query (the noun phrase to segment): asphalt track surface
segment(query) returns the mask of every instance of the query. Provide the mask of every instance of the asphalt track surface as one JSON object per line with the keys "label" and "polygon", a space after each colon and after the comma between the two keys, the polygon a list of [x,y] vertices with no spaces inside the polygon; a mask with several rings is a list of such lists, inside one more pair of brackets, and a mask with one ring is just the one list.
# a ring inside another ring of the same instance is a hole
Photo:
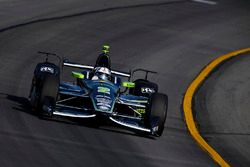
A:
{"label": "asphalt track surface", "polygon": [[[105,10],[98,12],[87,12],[74,16],[48,20],[7,29],[0,33],[0,111],[0,162],[1,166],[191,166],[216,166],[211,158],[199,148],[187,132],[181,113],[181,107],[182,97],[188,85],[203,67],[217,56],[241,48],[248,47],[250,39],[249,22],[249,1],[221,1],[216,5],[211,5],[186,1],[174,3],[167,1],[158,4]],[[55,52],[74,61],[93,65],[103,43],[110,43],[111,49],[112,65],[114,69],[125,70],[142,67],[157,71],[160,74],[151,78],[159,83],[160,91],[169,95],[169,110],[164,133],[161,138],[150,138],[129,131],[125,131],[115,127],[103,126],[96,128],[90,126],[83,120],[70,120],[60,119],[56,121],[39,119],[29,108],[27,99],[33,71],[35,64],[43,59],[35,53],[39,50]],[[10,25],[21,23],[14,19]],[[61,11],[55,10],[59,13],[65,13],[66,8]]]}
{"label": "asphalt track surface", "polygon": [[249,115],[250,117],[249,108],[250,104],[249,101],[250,93],[249,88],[250,78],[248,72],[249,72],[250,54],[246,53],[227,61],[222,65],[205,81],[196,94],[195,99],[194,111],[197,111],[196,116],[199,123],[199,128],[201,133],[217,151],[228,162],[233,166],[240,166],[245,167],[249,166],[250,162],[249,156],[250,156],[249,146],[250,140],[250,133],[249,126],[250,128]]}

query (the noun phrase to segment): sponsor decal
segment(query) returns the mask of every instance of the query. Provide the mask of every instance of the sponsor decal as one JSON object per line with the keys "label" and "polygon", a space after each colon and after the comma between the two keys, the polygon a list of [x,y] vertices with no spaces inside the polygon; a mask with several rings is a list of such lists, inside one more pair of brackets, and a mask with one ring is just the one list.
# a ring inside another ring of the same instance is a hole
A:
{"label": "sponsor decal", "polygon": [[157,132],[159,128],[160,127],[156,126],[152,128],[152,131],[156,132],[156,130]]}
{"label": "sponsor decal", "polygon": [[152,88],[150,88],[142,87],[141,90],[142,93],[155,93],[155,90]]}
{"label": "sponsor decal", "polygon": [[102,95],[96,95],[96,98],[102,98],[111,99],[111,97],[110,96]]}
{"label": "sponsor decal", "polygon": [[146,112],[147,111],[143,108],[137,108],[136,111],[141,114],[145,114]]}
{"label": "sponsor decal", "polygon": [[97,103],[96,102],[97,108],[98,108],[102,110],[110,110],[112,104],[112,100],[109,98],[97,97],[95,98]]}
{"label": "sponsor decal", "polygon": [[99,109],[104,110],[104,111],[109,110],[109,107],[103,106],[99,106]]}
{"label": "sponsor decal", "polygon": [[42,72],[48,72],[54,74],[54,69],[50,67],[41,67],[40,70]]}
{"label": "sponsor decal", "polygon": [[106,103],[97,103],[97,106],[105,106],[110,107],[112,106]]}
{"label": "sponsor decal", "polygon": [[96,99],[97,101],[97,105],[104,105],[110,107],[111,107],[111,104],[110,106],[111,102],[110,100],[102,99]]}

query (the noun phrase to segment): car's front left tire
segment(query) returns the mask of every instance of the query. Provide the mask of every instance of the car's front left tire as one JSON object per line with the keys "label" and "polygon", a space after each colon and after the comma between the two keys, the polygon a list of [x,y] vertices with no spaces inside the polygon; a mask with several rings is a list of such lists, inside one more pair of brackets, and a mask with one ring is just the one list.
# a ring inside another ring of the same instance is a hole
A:
{"label": "car's front left tire", "polygon": [[38,106],[38,111],[40,116],[52,116],[52,113],[55,107],[56,100],[57,100],[59,85],[59,78],[58,76],[50,75],[46,75],[44,79],[41,87],[41,91]]}
{"label": "car's front left tire", "polygon": [[167,115],[168,103],[168,96],[164,94],[160,93],[153,93],[150,97],[149,101],[149,105],[147,109],[145,120],[145,125],[151,129],[152,129],[153,135],[157,136],[161,136],[164,130],[164,127]]}

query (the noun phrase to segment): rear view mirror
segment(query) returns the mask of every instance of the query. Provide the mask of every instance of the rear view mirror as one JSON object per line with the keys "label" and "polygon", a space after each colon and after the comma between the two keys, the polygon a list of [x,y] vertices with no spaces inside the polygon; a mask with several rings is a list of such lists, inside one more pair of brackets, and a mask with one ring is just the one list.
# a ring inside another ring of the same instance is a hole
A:
{"label": "rear view mirror", "polygon": [[72,76],[79,79],[84,79],[84,74],[77,72],[72,72]]}
{"label": "rear view mirror", "polygon": [[122,82],[122,86],[128,88],[134,88],[135,87],[135,83],[131,82]]}

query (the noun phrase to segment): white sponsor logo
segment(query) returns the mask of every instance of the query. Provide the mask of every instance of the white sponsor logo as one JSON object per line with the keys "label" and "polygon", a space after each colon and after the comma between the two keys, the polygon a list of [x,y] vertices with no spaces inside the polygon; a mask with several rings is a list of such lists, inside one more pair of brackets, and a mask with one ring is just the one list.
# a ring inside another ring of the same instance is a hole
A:
{"label": "white sponsor logo", "polygon": [[44,72],[48,72],[53,74],[54,73],[54,69],[50,67],[42,67],[41,66],[40,71]]}
{"label": "white sponsor logo", "polygon": [[154,93],[156,91],[154,89],[150,88],[142,87],[141,90],[142,93]]}
{"label": "white sponsor logo", "polygon": [[97,106],[105,106],[110,108],[111,106],[111,105],[104,103],[97,103]]}
{"label": "white sponsor logo", "polygon": [[99,106],[99,109],[104,110],[108,110],[110,109],[106,106]]}

